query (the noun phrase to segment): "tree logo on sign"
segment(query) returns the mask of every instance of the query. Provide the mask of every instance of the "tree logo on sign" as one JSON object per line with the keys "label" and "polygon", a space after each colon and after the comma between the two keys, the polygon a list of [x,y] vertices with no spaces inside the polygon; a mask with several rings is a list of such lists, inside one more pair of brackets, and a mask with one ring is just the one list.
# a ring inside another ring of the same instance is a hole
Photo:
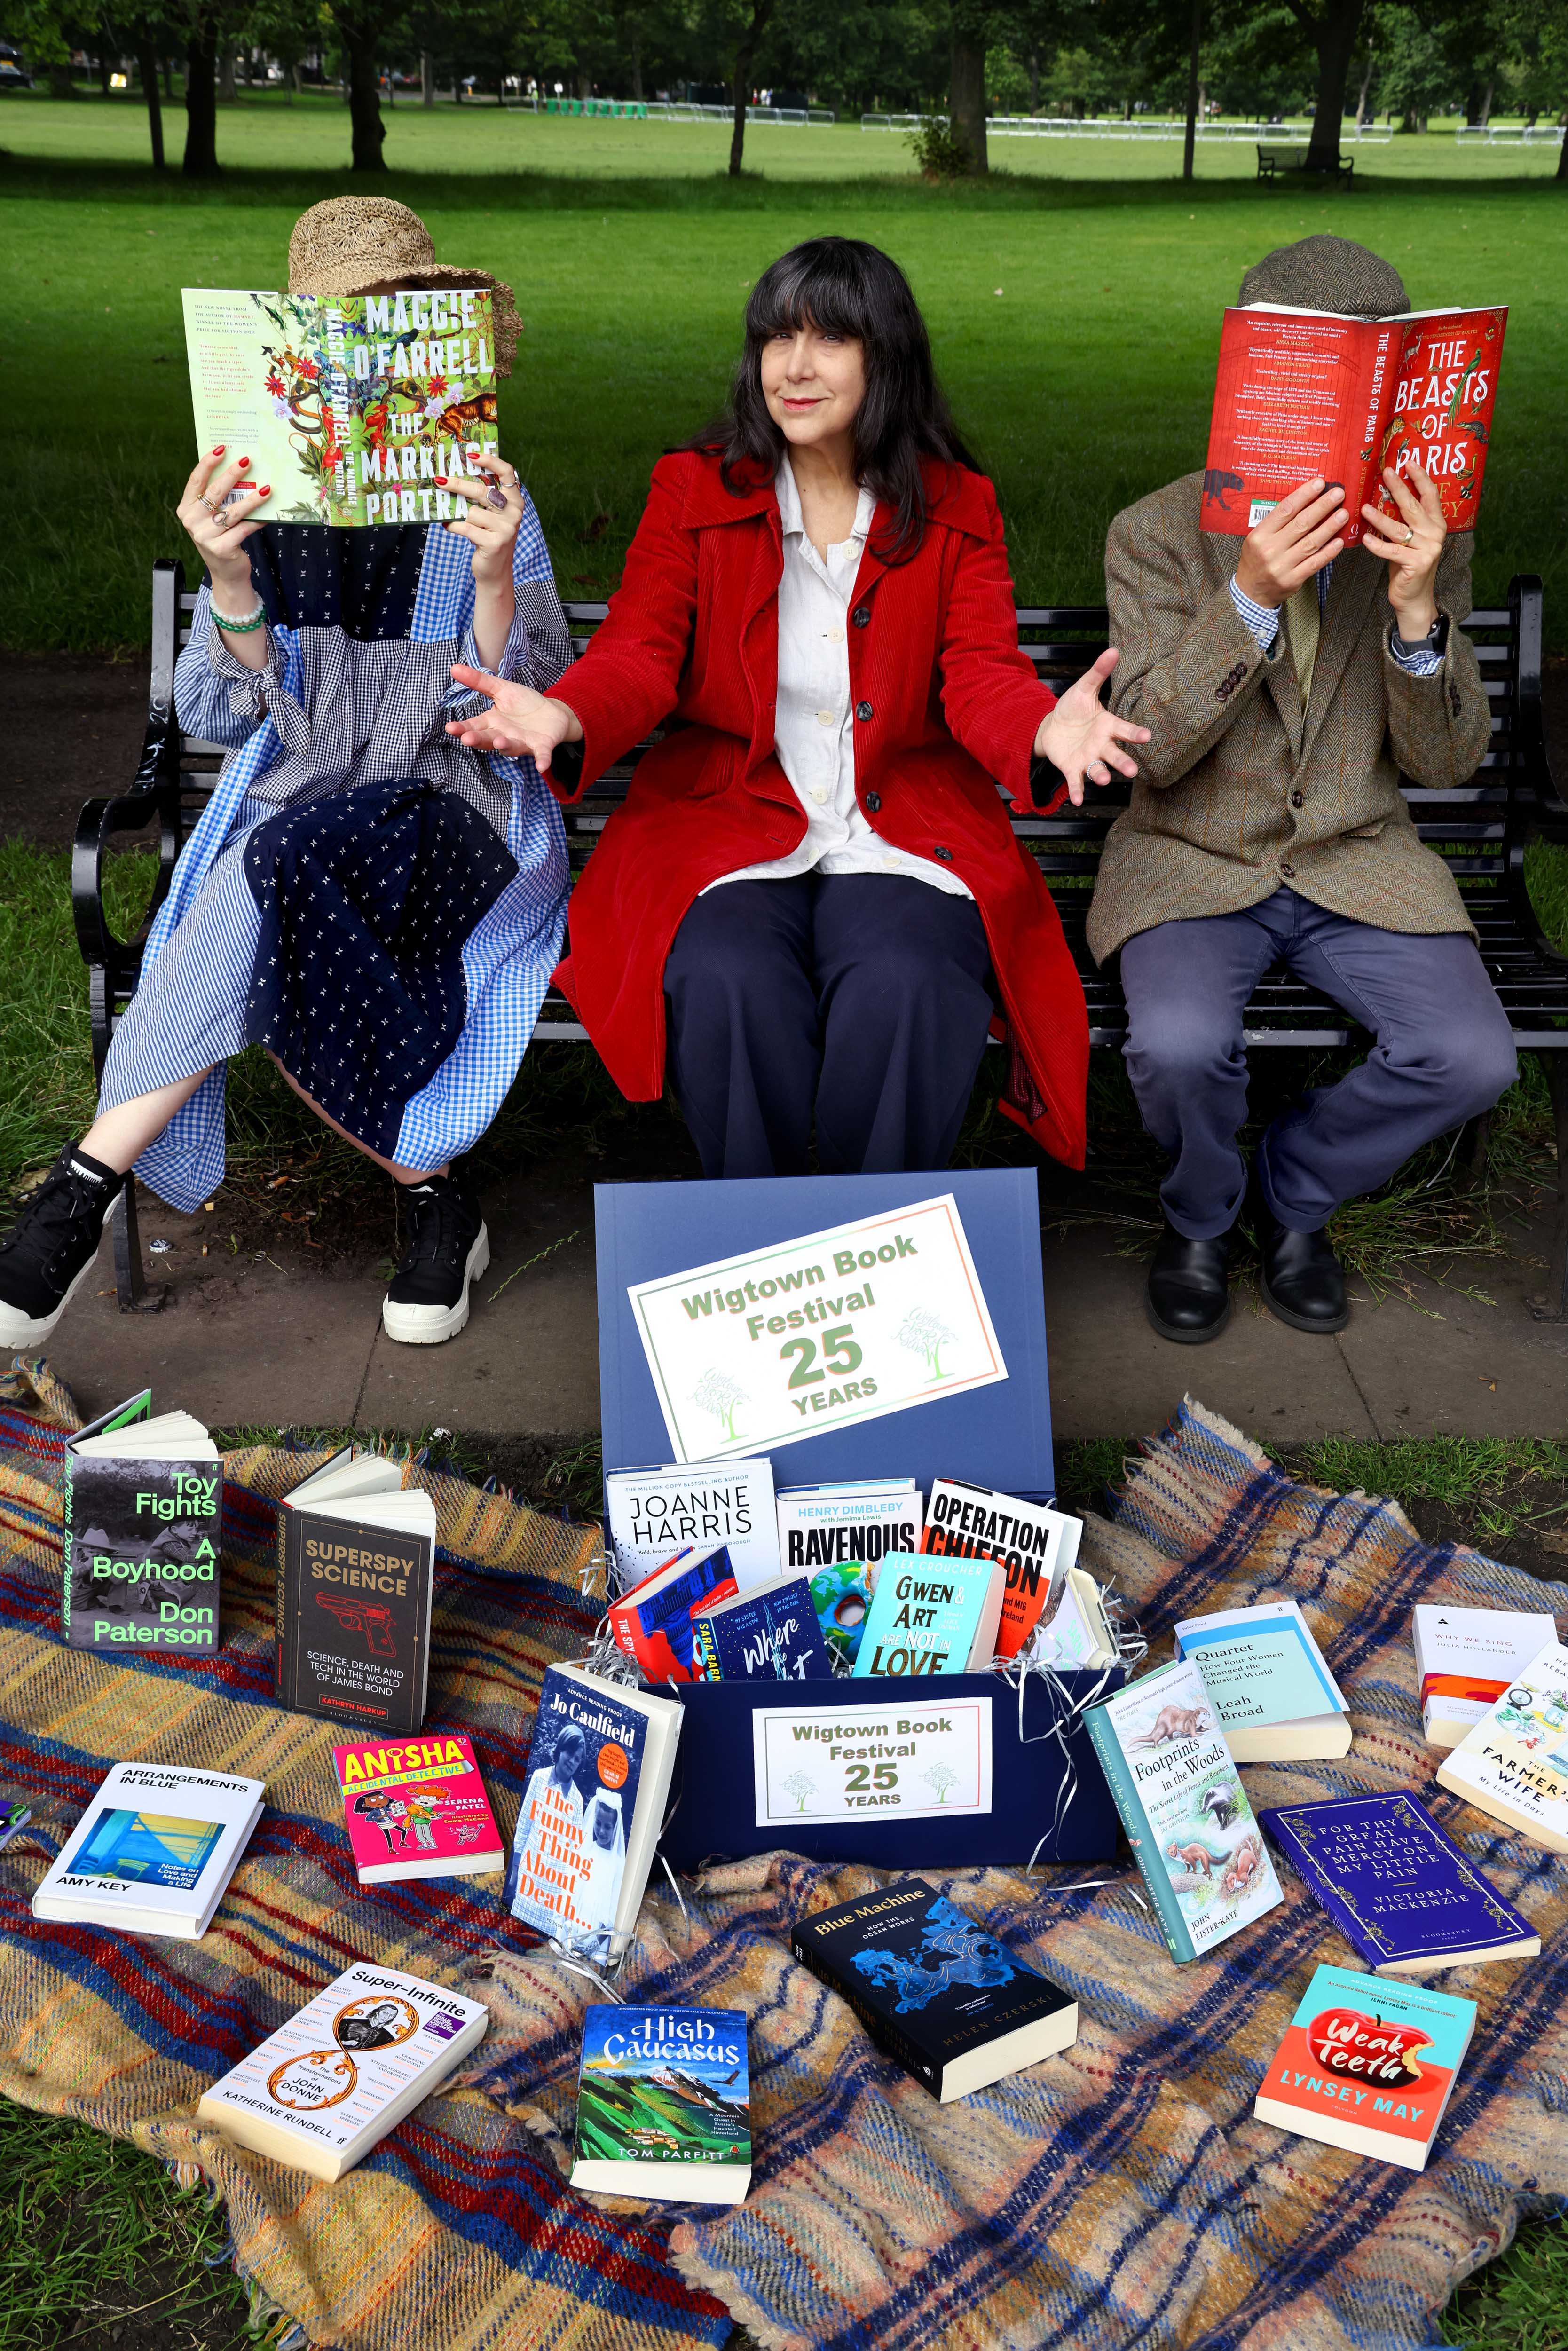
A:
{"label": "tree logo on sign", "polygon": [[711,1367],[701,1378],[693,1392],[693,1399],[700,1407],[718,1419],[727,1440],[734,1440],[738,1433],[735,1425],[735,1416],[739,1405],[749,1399],[747,1393],[727,1372]]}
{"label": "tree logo on sign", "polygon": [[956,1342],[956,1334],[928,1309],[917,1307],[909,1313],[896,1333],[898,1343],[911,1353],[925,1357],[932,1381],[944,1376],[940,1360],[941,1345]]}

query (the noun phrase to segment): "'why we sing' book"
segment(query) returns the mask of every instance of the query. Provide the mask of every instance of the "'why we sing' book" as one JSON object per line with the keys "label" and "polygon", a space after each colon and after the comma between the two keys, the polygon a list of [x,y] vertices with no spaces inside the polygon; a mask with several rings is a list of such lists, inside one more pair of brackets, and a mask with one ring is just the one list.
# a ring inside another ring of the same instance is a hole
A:
{"label": "'why we sing' book", "polygon": [[1438,1784],[1550,1851],[1568,1852],[1568,1649],[1552,1640],[1514,1677],[1489,1710],[1437,1769]]}
{"label": "'why we sing' book", "polygon": [[1432,1604],[1416,1604],[1412,1611],[1412,1635],[1424,1735],[1428,1746],[1452,1749],[1488,1713],[1515,1676],[1557,1637],[1555,1620],[1547,1613]]}

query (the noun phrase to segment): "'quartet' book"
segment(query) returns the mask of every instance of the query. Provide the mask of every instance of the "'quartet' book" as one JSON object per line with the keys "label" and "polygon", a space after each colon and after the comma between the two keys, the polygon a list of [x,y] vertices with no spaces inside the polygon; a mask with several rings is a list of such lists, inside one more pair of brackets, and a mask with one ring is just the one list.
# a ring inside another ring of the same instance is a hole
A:
{"label": "'quartet' book", "polygon": [[706,1678],[713,1680],[800,1679],[828,1677],[833,1673],[831,1659],[819,1624],[810,1586],[803,1575],[783,1575],[735,1595],[704,1602],[694,1613],[698,1657]]}
{"label": "'quartet' book", "polygon": [[724,1544],[738,1587],[742,1592],[777,1573],[779,1569],[772,1463],[762,1458],[623,1468],[605,1472],[607,1531],[621,1590],[628,1590],[670,1561],[679,1551]]}
{"label": "'quartet' book", "polygon": [[334,1746],[333,1757],[344,1805],[345,1823],[361,1885],[420,1878],[482,1874],[503,1869],[507,1858],[467,1736],[433,1732],[409,1741],[380,1741]]}
{"label": "'quartet' book", "polygon": [[1321,1964],[1296,2011],[1254,2101],[1257,2117],[1281,2129],[1412,2170],[1423,2170],[1474,2030],[1477,2004],[1434,1990]]}
{"label": "'quartet' book", "polygon": [[219,1645],[222,1476],[219,1452],[203,1424],[183,1410],[152,1416],[150,1390],[144,1390],[65,1441],[63,1626],[67,1645],[104,1653],[132,1646],[177,1650],[182,1655],[215,1652]]}
{"label": "'quartet' book", "polygon": [[995,1654],[1009,1659],[1025,1647],[1040,1623],[1051,1615],[1061,1594],[1064,1573],[1075,1562],[1082,1522],[1046,1505],[953,1479],[937,1479],[932,1485],[921,1549],[933,1555],[998,1561],[1006,1569]]}
{"label": "'quartet' book", "polygon": [[1195,1663],[1178,1661],[1143,1677],[1120,1693],[1085,1709],[1083,1719],[1174,1960],[1184,1962],[1197,1957],[1279,1905],[1283,1896],[1240,1776]]}
{"label": "'quartet' book", "polygon": [[1425,1739],[1428,1745],[1447,1750],[1455,1747],[1489,1711],[1514,1677],[1557,1636],[1555,1620],[1550,1614],[1422,1603],[1412,1609],[1412,1635]]}
{"label": "'quartet' book", "polygon": [[403,1488],[401,1465],[386,1457],[350,1444],[282,1499],[277,1517],[276,1693],[283,1707],[397,1737],[419,1730],[425,1710],[436,1529],[434,1502],[423,1489]]}
{"label": "'quartet' book", "polygon": [[361,1961],[351,1966],[202,2095],[195,2118],[237,2144],[325,2180],[336,2180],[359,2162],[445,2078],[482,2039],[489,2019],[485,2006],[446,1988],[378,1964]]}
{"label": "'quartet' book", "polygon": [[1240,1762],[1338,1758],[1350,1750],[1353,1737],[1345,1702],[1297,1603],[1284,1599],[1183,1619],[1174,1626],[1177,1656],[1195,1661],[1234,1758]]}
{"label": "'quartet' book", "polygon": [[921,1880],[910,1877],[798,1920],[792,1933],[792,1955],[846,2001],[872,2039],[943,2104],[977,2091],[1071,2046],[1078,2033],[1078,2005],[1066,1991],[1014,1959],[994,1936]]}
{"label": "'quartet' book", "polygon": [[1568,1649],[1552,1640],[1514,1677],[1486,1714],[1437,1767],[1438,1783],[1501,1823],[1552,1851],[1568,1852]]}
{"label": "'quartet' book", "polygon": [[1505,1902],[1418,1802],[1402,1791],[1261,1810],[1259,1820],[1365,1964],[1380,1976],[1536,1955],[1541,1940],[1523,1916]]}
{"label": "'quartet' book", "polygon": [[265,1790],[261,1781],[214,1771],[129,1761],[114,1764],[35,1893],[31,1909],[40,1920],[102,1926],[114,1931],[193,1940],[204,1935],[262,1813]]}
{"label": "'quartet' book", "polygon": [[720,2009],[627,2005],[589,2005],[584,2019],[571,2185],[583,2190],[731,2205],[744,2200],[751,2173],[747,2019],[742,2012]]}

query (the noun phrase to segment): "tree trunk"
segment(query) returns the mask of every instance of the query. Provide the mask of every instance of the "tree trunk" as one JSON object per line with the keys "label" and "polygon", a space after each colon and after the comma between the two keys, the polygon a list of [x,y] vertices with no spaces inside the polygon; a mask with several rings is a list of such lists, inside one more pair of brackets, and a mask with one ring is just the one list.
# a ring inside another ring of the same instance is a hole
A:
{"label": "tree trunk", "polygon": [[950,63],[950,127],[967,148],[968,175],[983,177],[988,172],[985,58],[986,55],[987,7],[984,0],[953,0]]}
{"label": "tree trunk", "polygon": [[1489,126],[1495,88],[1495,75],[1489,78],[1479,112],[1479,128]]}
{"label": "tree trunk", "polygon": [[104,49],[100,37],[99,53],[97,63],[97,68],[101,94],[107,98],[110,94],[110,62]]}
{"label": "tree trunk", "polygon": [[383,172],[387,169],[382,152],[385,131],[381,117],[377,59],[380,23],[357,26],[351,36],[344,29],[349,63],[349,98],[351,123],[351,172]]}
{"label": "tree trunk", "polygon": [[776,0],[753,0],[750,22],[735,50],[732,71],[733,110],[732,137],[728,166],[729,176],[738,176],[742,173],[746,127],[746,111],[751,86],[751,75],[756,54],[774,10]]}
{"label": "tree trunk", "polygon": [[431,57],[429,51],[422,51],[421,56],[421,77],[422,104],[426,109],[434,109],[434,81]]}
{"label": "tree trunk", "polygon": [[1555,175],[1556,181],[1561,183],[1568,183],[1568,136],[1565,137],[1559,150],[1559,159]]}
{"label": "tree trunk", "polygon": [[1040,101],[1040,64],[1038,51],[1031,51],[1029,60],[1030,95],[1030,110],[1031,117],[1038,115]]}
{"label": "tree trunk", "polygon": [[641,26],[640,22],[634,22],[630,33],[630,56],[632,80],[632,98],[640,104],[645,99],[642,74],[642,53]]}
{"label": "tree trunk", "polygon": [[1355,126],[1358,133],[1364,125],[1370,84],[1374,67],[1375,50],[1369,44],[1361,82],[1355,115]]}
{"label": "tree trunk", "polygon": [[215,144],[215,98],[216,25],[214,14],[204,6],[193,18],[186,61],[186,108],[187,130],[182,166],[184,176],[212,176],[219,171]]}
{"label": "tree trunk", "polygon": [[1183,179],[1190,182],[1195,176],[1196,131],[1200,97],[1200,58],[1203,0],[1193,0],[1189,53],[1189,64],[1183,162]]}
{"label": "tree trunk", "polygon": [[156,172],[165,169],[165,161],[155,40],[149,19],[140,18],[136,25],[137,58],[147,110],[152,165]]}
{"label": "tree trunk", "polygon": [[236,102],[235,65],[235,54],[231,42],[225,40],[221,56],[216,97],[218,103],[231,104]]}
{"label": "tree trunk", "polygon": [[1341,145],[1344,97],[1351,62],[1364,11],[1364,0],[1323,0],[1323,12],[1313,27],[1319,64],[1318,95],[1307,160],[1309,170],[1332,172],[1337,168]]}

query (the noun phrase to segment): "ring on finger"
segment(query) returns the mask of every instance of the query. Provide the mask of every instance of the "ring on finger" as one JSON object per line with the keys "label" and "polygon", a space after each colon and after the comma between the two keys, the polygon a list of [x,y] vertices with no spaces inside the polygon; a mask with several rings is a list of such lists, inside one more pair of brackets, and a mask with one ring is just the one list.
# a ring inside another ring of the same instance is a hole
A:
{"label": "ring on finger", "polygon": [[212,515],[215,515],[218,511],[218,503],[207,496],[202,496],[197,502]]}
{"label": "ring on finger", "polygon": [[486,503],[490,508],[505,511],[508,503],[505,490],[496,484],[492,484],[487,490],[486,496]]}
{"label": "ring on finger", "polygon": [[1413,543],[1416,535],[1413,526],[1406,525],[1403,538],[1403,544],[1408,546]]}

